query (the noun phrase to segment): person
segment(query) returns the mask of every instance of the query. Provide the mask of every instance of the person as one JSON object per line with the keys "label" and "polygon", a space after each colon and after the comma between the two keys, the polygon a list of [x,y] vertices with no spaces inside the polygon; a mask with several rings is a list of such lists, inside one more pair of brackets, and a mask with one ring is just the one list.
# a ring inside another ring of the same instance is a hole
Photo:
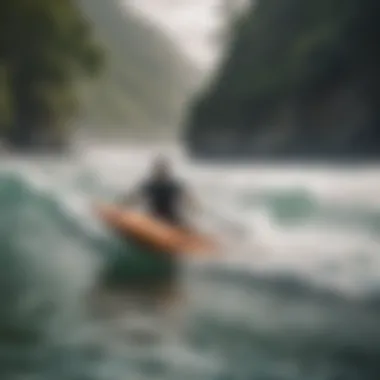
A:
{"label": "person", "polygon": [[[128,246],[133,248],[135,255],[129,255],[111,264],[109,274],[110,282],[116,278],[123,289],[122,293],[129,296],[136,297],[144,304],[155,304],[171,308],[181,298],[181,292],[178,286],[179,263],[174,255],[168,255],[163,252],[158,252],[130,241]],[[146,178],[129,192],[120,197],[120,205],[127,206],[136,206],[142,204],[146,205],[146,210],[150,215],[171,225],[185,229],[192,229],[186,217],[189,213],[200,209],[199,204],[184,183],[175,176],[170,160],[164,156],[160,155],[153,160],[151,167]]]}
{"label": "person", "polygon": [[189,223],[186,221],[185,212],[189,213],[200,209],[199,205],[195,198],[184,184],[175,176],[170,162],[165,156],[158,156],[153,162],[148,178],[122,199],[122,203],[126,205],[145,203],[148,212],[154,217],[170,224],[174,226],[186,229],[190,228]]}

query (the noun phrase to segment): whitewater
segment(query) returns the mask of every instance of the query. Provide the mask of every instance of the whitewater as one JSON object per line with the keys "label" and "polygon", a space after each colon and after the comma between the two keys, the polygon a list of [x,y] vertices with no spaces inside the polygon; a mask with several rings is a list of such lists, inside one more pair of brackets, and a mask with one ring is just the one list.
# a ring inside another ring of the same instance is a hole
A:
{"label": "whitewater", "polygon": [[[379,379],[380,317],[379,295],[380,287],[380,202],[378,194],[380,186],[380,169],[373,167],[335,168],[323,166],[207,165],[192,163],[178,148],[120,144],[116,145],[87,145],[68,158],[36,157],[27,159],[3,157],[0,172],[0,303],[0,379],[70,379],[113,380],[121,379],[288,380]],[[148,327],[161,338],[140,344],[126,338],[122,333],[131,320],[128,316],[98,320],[88,311],[88,299],[108,260],[116,254],[136,255],[92,215],[91,205],[94,200],[110,201],[133,186],[148,167],[150,158],[162,150],[170,151],[178,172],[190,185],[205,207],[224,215],[225,224],[206,216],[199,223],[219,234],[224,244],[223,256],[213,259],[183,261],[181,269],[181,286],[185,300],[178,329],[152,315]],[[243,223],[245,234],[236,236],[232,226]]]}

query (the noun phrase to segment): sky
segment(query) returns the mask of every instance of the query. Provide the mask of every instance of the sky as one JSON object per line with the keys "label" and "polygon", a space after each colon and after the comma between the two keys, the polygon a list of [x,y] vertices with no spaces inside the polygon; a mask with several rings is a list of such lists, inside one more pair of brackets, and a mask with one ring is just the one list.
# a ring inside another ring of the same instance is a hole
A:
{"label": "sky", "polygon": [[126,4],[130,5],[161,27],[181,47],[188,56],[198,67],[206,69],[210,67],[217,61],[220,50],[212,41],[215,34],[222,26],[222,19],[218,14],[218,6],[221,0],[125,0]]}

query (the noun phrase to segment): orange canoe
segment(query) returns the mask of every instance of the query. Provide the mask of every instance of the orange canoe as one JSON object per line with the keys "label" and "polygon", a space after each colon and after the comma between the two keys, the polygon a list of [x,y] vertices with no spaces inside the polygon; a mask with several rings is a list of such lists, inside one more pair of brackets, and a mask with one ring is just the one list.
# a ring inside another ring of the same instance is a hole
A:
{"label": "orange canoe", "polygon": [[171,254],[204,254],[215,253],[217,248],[216,244],[211,238],[195,233],[188,232],[172,226],[143,213],[129,210],[124,210],[116,206],[101,204],[97,204],[94,208],[95,212],[99,218],[109,226],[122,234],[154,249]]}

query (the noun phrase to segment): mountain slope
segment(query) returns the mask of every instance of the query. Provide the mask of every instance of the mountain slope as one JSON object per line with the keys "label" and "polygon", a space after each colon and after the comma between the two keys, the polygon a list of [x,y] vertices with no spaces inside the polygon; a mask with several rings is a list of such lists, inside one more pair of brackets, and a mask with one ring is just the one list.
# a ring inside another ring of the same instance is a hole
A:
{"label": "mountain slope", "polygon": [[195,101],[186,126],[186,139],[190,152],[197,156],[227,159],[269,158],[348,159],[359,159],[379,157],[380,137],[379,127],[380,50],[378,42],[380,36],[378,0],[281,0],[257,0],[241,20],[234,25],[234,37],[227,55],[211,88]]}
{"label": "mountain slope", "polygon": [[113,129],[128,128],[138,130],[149,130],[154,127],[171,128],[180,121],[183,106],[189,95],[197,78],[196,70],[189,64],[170,40],[157,28],[141,17],[128,10],[117,0],[79,0],[82,9],[93,25],[97,36],[103,44],[107,54],[107,68],[96,85],[86,92],[83,118],[87,125],[97,126],[101,129]]}

